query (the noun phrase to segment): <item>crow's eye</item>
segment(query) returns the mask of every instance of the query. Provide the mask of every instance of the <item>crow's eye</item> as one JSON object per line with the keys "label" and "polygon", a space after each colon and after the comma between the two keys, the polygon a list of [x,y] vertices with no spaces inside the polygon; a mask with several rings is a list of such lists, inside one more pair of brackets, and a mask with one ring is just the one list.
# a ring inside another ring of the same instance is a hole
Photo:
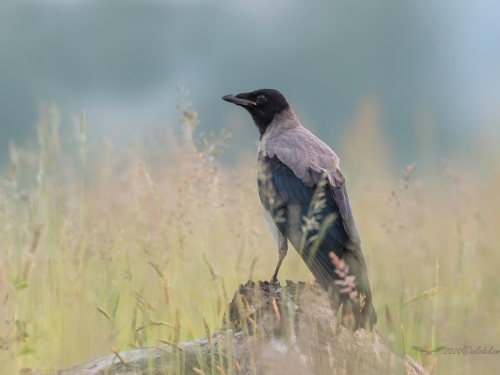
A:
{"label": "crow's eye", "polygon": [[260,104],[265,102],[266,101],[266,97],[262,94],[261,94],[257,96],[257,103],[259,103]]}

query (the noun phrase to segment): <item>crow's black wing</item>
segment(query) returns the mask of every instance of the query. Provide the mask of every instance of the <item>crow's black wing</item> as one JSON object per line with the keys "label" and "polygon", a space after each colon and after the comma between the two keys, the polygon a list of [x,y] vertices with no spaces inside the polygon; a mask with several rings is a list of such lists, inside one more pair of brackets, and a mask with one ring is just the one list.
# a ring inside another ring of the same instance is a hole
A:
{"label": "crow's black wing", "polygon": [[[330,252],[334,252],[339,258],[343,258],[349,266],[352,274],[356,276],[358,287],[358,291],[366,296],[371,310],[371,292],[368,280],[366,265],[359,243],[359,236],[355,226],[347,194],[343,182],[334,187],[327,183],[323,185],[321,192],[323,203],[319,209],[315,210],[313,198],[321,176],[312,169],[310,173],[316,183],[311,186],[306,186],[302,180],[295,175],[293,171],[276,156],[272,157],[260,155],[258,160],[259,166],[259,175],[258,182],[260,199],[265,209],[269,211],[280,232],[286,236],[301,256],[319,283],[327,289],[336,287],[334,281],[339,280],[329,256]],[[322,240],[318,244],[314,244],[323,222],[328,217],[333,217],[333,222],[327,229]],[[313,215],[317,224],[315,228],[307,231],[303,230],[307,218]],[[317,249],[313,252],[315,245]]]}
{"label": "crow's black wing", "polygon": [[319,226],[328,215],[333,215],[335,220],[325,234],[323,241],[317,250],[316,254],[311,254],[311,239],[318,235],[318,228],[310,230],[305,234],[302,227],[305,223],[303,218],[311,215],[314,194],[317,186],[308,187],[295,175],[291,169],[284,164],[276,157],[271,158],[265,157],[261,162],[263,167],[261,176],[259,180],[259,194],[263,205],[270,213],[280,232],[285,235],[300,254],[319,282],[327,288],[330,279],[335,277],[333,265],[328,255],[332,250],[340,259],[343,255],[346,246],[351,246],[351,241],[344,228],[340,213],[330,189],[324,189],[324,207],[318,210],[314,216]]}

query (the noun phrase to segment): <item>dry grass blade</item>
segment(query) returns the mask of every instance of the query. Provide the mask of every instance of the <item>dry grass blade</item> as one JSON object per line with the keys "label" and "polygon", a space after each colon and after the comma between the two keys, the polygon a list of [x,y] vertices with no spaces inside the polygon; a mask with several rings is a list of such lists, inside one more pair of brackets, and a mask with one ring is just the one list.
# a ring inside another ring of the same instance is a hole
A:
{"label": "dry grass blade", "polygon": [[220,375],[227,375],[223,368],[218,365],[216,365],[216,369],[217,369]]}
{"label": "dry grass blade", "polygon": [[165,300],[165,305],[168,307],[170,303],[170,297],[169,290],[170,284],[167,277],[164,272],[161,268],[159,264],[151,260],[148,260],[149,265],[153,268],[160,278],[162,283],[163,291],[163,297]]}
{"label": "dry grass blade", "polygon": [[406,340],[404,327],[405,326],[401,325],[402,342],[402,350],[404,355],[406,355]]}
{"label": "dry grass blade", "polygon": [[280,326],[281,318],[280,314],[275,298],[273,298],[272,301],[273,308],[276,318],[277,324],[277,328],[281,327]]}
{"label": "dry grass blade", "polygon": [[241,296],[241,297],[247,318],[251,316],[251,310],[250,305],[248,301],[245,297],[246,296]]}
{"label": "dry grass blade", "polygon": [[27,250],[27,254],[25,260],[23,268],[23,282],[27,282],[30,270],[34,260],[34,254],[38,246],[41,233],[43,225],[39,223],[34,224],[31,242]]}
{"label": "dry grass blade", "polygon": [[115,355],[120,361],[124,366],[128,367],[128,365],[127,363],[119,353],[113,346],[110,346],[110,348]]}
{"label": "dry grass blade", "polygon": [[166,353],[176,357],[178,358],[179,356],[175,353],[168,350],[159,346],[153,346],[154,348],[158,350]]}
{"label": "dry grass blade", "polygon": [[208,324],[205,318],[203,317],[204,328],[205,330],[206,335],[208,342],[209,345],[212,345],[212,341],[210,329]]}
{"label": "dry grass blade", "polygon": [[425,292],[424,292],[419,296],[412,298],[408,300],[403,303],[403,307],[411,303],[424,301],[445,290],[445,288],[441,287],[435,287]]}
{"label": "dry grass blade", "polygon": [[403,176],[405,180],[409,181],[414,171],[416,166],[416,162],[413,163],[407,166],[405,171],[403,172]]}
{"label": "dry grass blade", "polygon": [[365,305],[365,303],[366,295],[361,293],[360,296],[359,302],[360,306],[360,312],[362,311]]}
{"label": "dry grass blade", "polygon": [[204,255],[203,253],[202,257],[206,265],[213,280],[215,281],[218,277],[217,273],[215,272],[213,267],[211,263],[209,261],[205,253]]}
{"label": "dry grass blade", "polygon": [[165,280],[166,277],[164,273],[161,269],[159,265],[156,263],[150,260],[148,260],[148,264],[155,270],[159,277],[163,280]]}
{"label": "dry grass blade", "polygon": [[205,375],[205,372],[204,372],[198,368],[194,367],[193,366],[193,371],[198,375]]}
{"label": "dry grass blade", "polygon": [[429,375],[433,375],[435,372],[437,366],[437,362],[438,358],[436,357],[434,360],[432,365],[429,371]]}
{"label": "dry grass blade", "polygon": [[336,325],[336,330],[335,328],[336,335],[339,335],[341,331],[341,326],[343,315],[343,303],[341,303],[338,310],[337,314]]}
{"label": "dry grass blade", "polygon": [[44,226],[42,223],[35,223],[33,229],[32,240],[29,248],[29,252],[31,253],[35,253],[35,252],[38,247],[40,237],[42,230]]}
{"label": "dry grass blade", "polygon": [[409,184],[411,177],[414,172],[416,165],[416,163],[412,163],[406,167],[406,170],[402,171],[403,179],[402,184],[402,188],[405,190],[407,190],[409,186]]}
{"label": "dry grass blade", "polygon": [[253,259],[250,267],[249,280],[251,280],[253,279],[253,275],[255,267],[256,264],[260,257],[258,256],[254,257]]}
{"label": "dry grass blade", "polygon": [[169,284],[168,279],[165,279],[162,283],[164,299],[165,299],[165,303],[167,307],[168,307],[170,303],[169,288]]}
{"label": "dry grass blade", "polygon": [[185,351],[184,348],[181,347],[177,344],[165,339],[156,338],[154,339],[165,344],[172,346],[172,347],[181,351]]}
{"label": "dry grass blade", "polygon": [[394,321],[388,305],[386,303],[385,308],[385,318],[387,326],[391,329],[392,329],[394,325]]}
{"label": "dry grass blade", "polygon": [[340,289],[340,293],[346,295],[352,302],[357,302],[358,298],[357,284],[356,280],[356,276],[349,274],[349,266],[344,260],[339,258],[332,250],[329,254],[330,259],[335,268],[334,271],[339,278],[333,282],[338,285]]}
{"label": "dry grass blade", "polygon": [[134,291],[133,294],[137,301],[138,306],[141,308],[145,307],[145,308],[149,309],[147,310],[155,311],[155,309],[151,303],[137,291]]}
{"label": "dry grass blade", "polygon": [[334,222],[337,216],[337,214],[330,214],[322,221],[318,234],[315,236],[311,236],[310,241],[312,241],[312,246],[310,251],[311,255],[312,256],[317,253],[318,250],[320,245],[323,241],[328,230],[330,229]]}
{"label": "dry grass blade", "polygon": [[153,180],[148,170],[147,169],[146,165],[142,160],[140,161],[139,161],[141,168],[146,179],[147,184],[152,194],[155,201],[158,205],[161,208],[160,201],[161,203],[160,198],[158,194],[158,190],[156,185]]}
{"label": "dry grass blade", "polygon": [[243,302],[243,306],[245,310],[246,318],[253,326],[255,329],[256,325],[256,322],[252,319],[251,314],[251,310],[250,305],[247,299],[243,296],[241,296],[242,302]]}
{"label": "dry grass blade", "polygon": [[175,327],[168,323],[159,321],[152,321],[150,322],[142,325],[135,329],[134,332],[138,332],[148,327],[153,326],[166,326],[170,328],[175,329]]}
{"label": "dry grass blade", "polygon": [[96,306],[96,308],[100,313],[106,317],[108,321],[111,321],[111,319],[108,313],[102,308],[98,306]]}
{"label": "dry grass blade", "polygon": [[331,261],[336,269],[343,269],[345,266],[345,262],[337,256],[334,252],[330,252],[329,255]]}

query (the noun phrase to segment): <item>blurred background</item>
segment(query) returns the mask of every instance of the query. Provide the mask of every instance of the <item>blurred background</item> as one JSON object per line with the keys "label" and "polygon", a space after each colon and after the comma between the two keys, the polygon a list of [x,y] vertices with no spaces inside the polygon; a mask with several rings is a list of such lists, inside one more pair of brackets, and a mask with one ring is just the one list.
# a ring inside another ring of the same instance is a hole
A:
{"label": "blurred background", "polygon": [[0,5],[0,163],[5,165],[10,139],[21,145],[28,139],[34,139],[39,103],[56,102],[62,113],[62,130],[72,136],[69,115],[87,112],[87,136],[94,141],[119,133],[126,138],[144,134],[153,127],[177,121],[179,114],[175,107],[176,83],[185,85],[201,119],[200,131],[210,131],[225,128],[233,134],[226,159],[243,149],[253,153],[257,134],[245,112],[220,100],[221,95],[266,87],[276,88],[283,92],[303,123],[338,150],[355,117],[368,108],[375,112],[380,131],[403,166],[414,161],[473,154],[487,142],[498,145],[500,110],[500,4],[492,0],[464,1],[318,1],[278,0],[274,1],[130,0],[15,1],[3,0]]}
{"label": "blurred background", "polygon": [[[255,182],[255,158],[258,133],[246,111],[220,100],[222,95],[268,87],[281,90],[302,122],[340,155],[368,266],[380,331],[402,349],[415,345],[424,348],[498,345],[500,298],[500,198],[500,2],[491,0],[366,0],[303,1],[293,0],[139,0],[0,0],[0,374],[14,374],[27,365],[44,373],[110,354],[110,345],[120,350],[157,344],[155,336],[174,342],[206,335],[205,324],[217,330],[237,285],[249,279],[264,280],[272,274],[277,257],[276,246],[264,223]],[[490,374],[498,372],[500,356],[441,356],[436,374]],[[311,280],[308,270],[296,251],[290,251],[280,271],[280,279]],[[437,356],[424,356],[413,350],[408,352],[428,369],[435,371]],[[198,117],[180,99],[177,84],[185,85]],[[137,327],[159,320],[175,324],[175,329],[153,325],[142,331]],[[201,145],[191,141],[210,132],[218,134]],[[80,126],[80,113],[86,112],[86,126]],[[228,145],[219,162],[218,154],[225,141]]]}

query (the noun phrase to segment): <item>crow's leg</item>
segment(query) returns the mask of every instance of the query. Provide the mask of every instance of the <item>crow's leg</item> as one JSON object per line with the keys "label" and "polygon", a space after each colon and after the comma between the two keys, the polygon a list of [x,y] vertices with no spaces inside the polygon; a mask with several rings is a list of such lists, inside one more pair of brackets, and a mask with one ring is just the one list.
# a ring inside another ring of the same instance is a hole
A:
{"label": "crow's leg", "polygon": [[274,273],[271,278],[270,283],[273,284],[277,282],[277,275],[281,265],[283,261],[287,254],[288,246],[288,241],[286,237],[279,230],[278,233],[278,245],[279,259],[275,269]]}

